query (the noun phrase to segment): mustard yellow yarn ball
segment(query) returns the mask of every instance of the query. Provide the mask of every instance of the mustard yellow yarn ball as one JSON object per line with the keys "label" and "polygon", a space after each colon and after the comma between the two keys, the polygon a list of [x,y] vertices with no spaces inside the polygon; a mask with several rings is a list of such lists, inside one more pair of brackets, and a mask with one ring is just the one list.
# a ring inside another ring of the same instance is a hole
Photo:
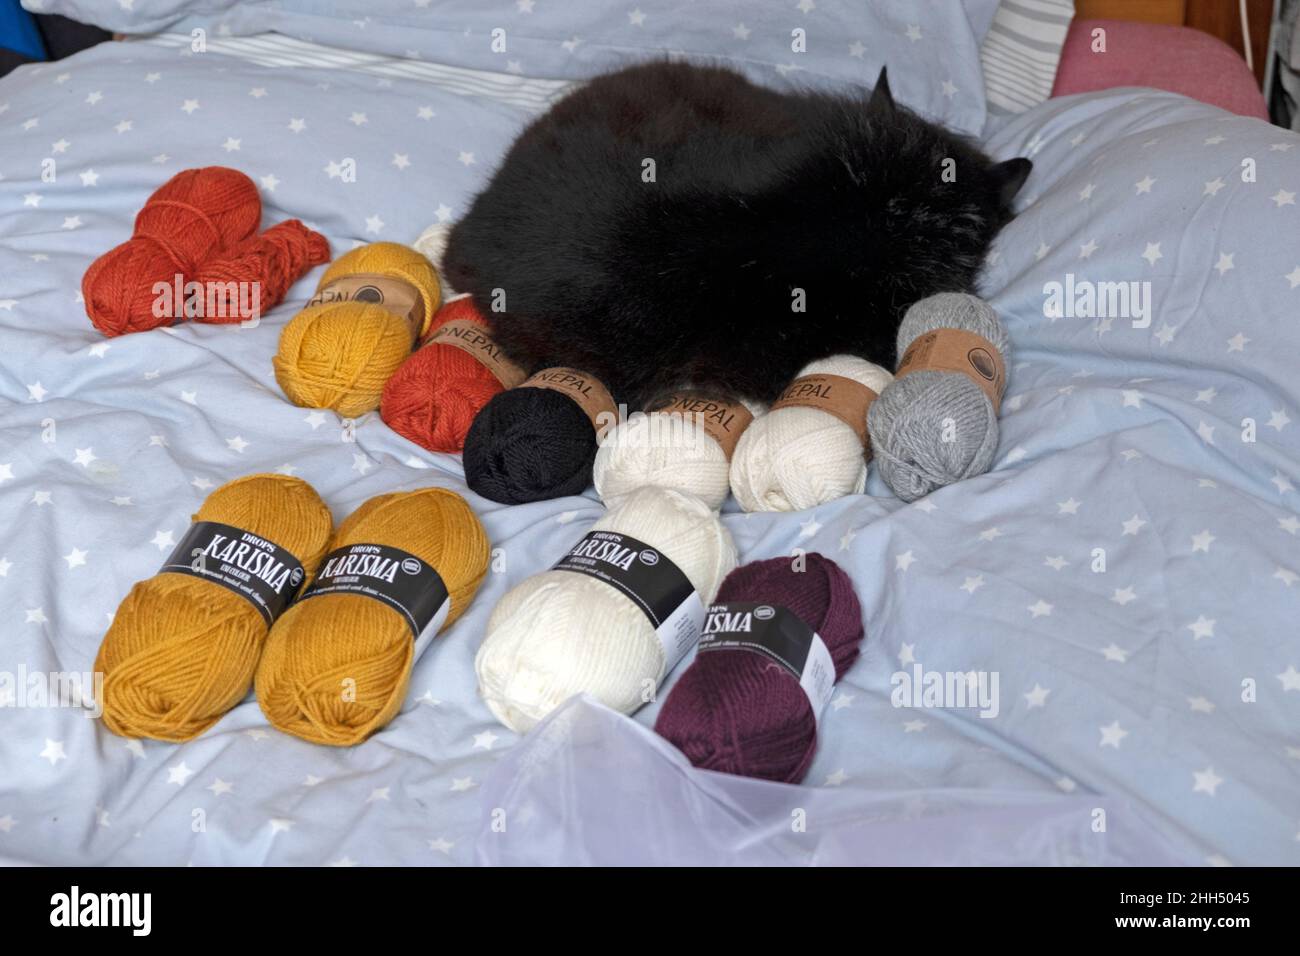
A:
{"label": "mustard yellow yarn ball", "polygon": [[[268,630],[262,614],[244,598],[222,586],[187,574],[163,572],[134,585],[119,607],[96,655],[95,670],[103,675],[102,720],[117,735],[183,742],[198,736],[247,695]],[[258,474],[237,479],[212,491],[192,520],[225,523],[266,539],[289,551],[311,576],[324,554],[333,526],[331,513],[312,487],[300,479],[276,474]]]}
{"label": "mustard yellow yarn ball", "polygon": [[317,294],[350,276],[380,276],[399,280],[414,288],[418,302],[414,320],[375,302],[355,300],[330,301],[310,305],[298,313],[284,328],[273,364],[277,380],[288,398],[299,406],[332,409],[344,417],[355,418],[379,407],[384,386],[429,327],[441,301],[441,288],[436,269],[420,252],[398,243],[376,243],[354,249],[330,264],[318,284]]}

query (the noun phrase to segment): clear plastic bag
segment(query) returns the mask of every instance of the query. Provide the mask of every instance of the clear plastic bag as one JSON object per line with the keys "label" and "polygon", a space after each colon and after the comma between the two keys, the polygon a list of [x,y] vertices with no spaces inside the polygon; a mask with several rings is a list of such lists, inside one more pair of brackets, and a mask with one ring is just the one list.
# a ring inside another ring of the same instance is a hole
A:
{"label": "clear plastic bag", "polygon": [[694,769],[678,751],[647,728],[586,698],[573,698],[503,756],[483,787],[484,822],[476,846],[477,861],[489,865],[1147,865],[1166,866],[1199,863],[1189,848],[1175,846],[1157,833],[1127,802],[1114,798],[1047,791],[943,790],[888,792],[786,785]]}

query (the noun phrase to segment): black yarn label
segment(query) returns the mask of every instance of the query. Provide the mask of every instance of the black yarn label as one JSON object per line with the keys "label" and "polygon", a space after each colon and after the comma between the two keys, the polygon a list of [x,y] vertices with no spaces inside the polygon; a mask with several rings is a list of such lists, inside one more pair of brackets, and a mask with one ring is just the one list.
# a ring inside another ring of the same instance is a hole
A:
{"label": "black yarn label", "polygon": [[801,683],[818,718],[831,695],[835,680],[834,661],[820,636],[797,615],[782,606],[749,602],[716,603],[708,608],[699,643],[699,654],[721,650],[743,650],[760,654],[779,664]]}
{"label": "black yarn label", "polygon": [[432,566],[405,550],[378,544],[356,543],[333,550],[326,555],[315,578],[298,600],[302,601],[328,594],[357,594],[379,601],[398,611],[405,619],[414,639],[419,643],[429,625],[449,603],[449,593],[443,580]]}
{"label": "black yarn label", "polygon": [[631,536],[611,531],[591,530],[552,569],[583,574],[608,584],[632,600],[649,620],[664,649],[665,673],[673,667],[696,641],[704,615],[703,603],[687,576],[662,552]]}
{"label": "black yarn label", "polygon": [[215,583],[241,596],[257,609],[269,628],[284,610],[303,583],[306,571],[298,558],[276,543],[240,528],[218,522],[202,521],[192,524],[159,571],[185,574]]}

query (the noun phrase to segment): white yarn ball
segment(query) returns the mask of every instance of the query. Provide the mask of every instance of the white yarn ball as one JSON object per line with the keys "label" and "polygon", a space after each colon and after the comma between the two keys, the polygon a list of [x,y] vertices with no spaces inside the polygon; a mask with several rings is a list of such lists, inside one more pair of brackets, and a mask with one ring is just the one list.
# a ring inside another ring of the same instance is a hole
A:
{"label": "white yarn ball", "polygon": [[[866,485],[867,458],[854,430],[826,410],[801,407],[786,407],[770,411],[752,423],[739,440],[730,468],[730,486],[743,510],[750,512],[803,510],[851,494],[861,493]],[[894,379],[890,372],[868,361],[848,355],[839,355],[811,362],[796,377],[814,374],[832,374],[856,380],[878,394]]]}
{"label": "white yarn ball", "polygon": [[[508,592],[493,609],[475,663],[480,693],[495,716],[509,728],[523,734],[571,696],[586,692],[612,708],[628,714],[643,705],[646,680],[658,687],[669,664],[651,623],[636,603],[610,585],[576,572],[549,570],[523,581]],[[622,532],[658,550],[685,574],[707,607],[737,559],[734,543],[715,512],[693,495],[646,486],[621,498],[591,529]]]}
{"label": "white yarn ball", "polygon": [[442,290],[444,302],[456,294],[445,278],[442,262],[453,223],[439,222],[430,225],[412,245],[415,249],[425,255],[436,268]]}
{"label": "white yarn ball", "polygon": [[[593,465],[593,482],[596,490],[606,504],[640,487],[653,486],[688,492],[698,497],[714,510],[719,510],[729,491],[729,462],[722,448],[698,422],[678,415],[636,413],[611,430],[602,440]],[[755,416],[761,413],[762,405],[743,400],[743,405]]]}

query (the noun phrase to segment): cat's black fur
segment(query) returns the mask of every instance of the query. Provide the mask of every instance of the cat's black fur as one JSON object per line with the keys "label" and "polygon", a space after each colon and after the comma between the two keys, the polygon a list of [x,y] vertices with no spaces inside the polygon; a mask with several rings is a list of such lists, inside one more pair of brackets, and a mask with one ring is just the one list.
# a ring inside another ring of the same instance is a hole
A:
{"label": "cat's black fur", "polygon": [[[995,164],[974,146],[893,102],[883,70],[875,90],[857,97],[773,92],[725,69],[659,62],[600,76],[563,99],[519,136],[492,180],[451,233],[443,265],[454,288],[472,293],[506,354],[531,371],[553,365],[576,366],[602,378],[618,400],[636,409],[661,389],[689,383],[768,401],[808,360],[847,351],[893,368],[896,329],[908,304],[939,291],[971,291],[991,239],[1010,216],[1010,203],[1032,167],[1026,158]],[[943,181],[944,159],[955,159],[956,182]],[[797,288],[804,291],[806,312],[792,311]],[[504,312],[492,311],[496,289],[504,291]],[[654,159],[654,182],[643,181],[646,159]]]}

